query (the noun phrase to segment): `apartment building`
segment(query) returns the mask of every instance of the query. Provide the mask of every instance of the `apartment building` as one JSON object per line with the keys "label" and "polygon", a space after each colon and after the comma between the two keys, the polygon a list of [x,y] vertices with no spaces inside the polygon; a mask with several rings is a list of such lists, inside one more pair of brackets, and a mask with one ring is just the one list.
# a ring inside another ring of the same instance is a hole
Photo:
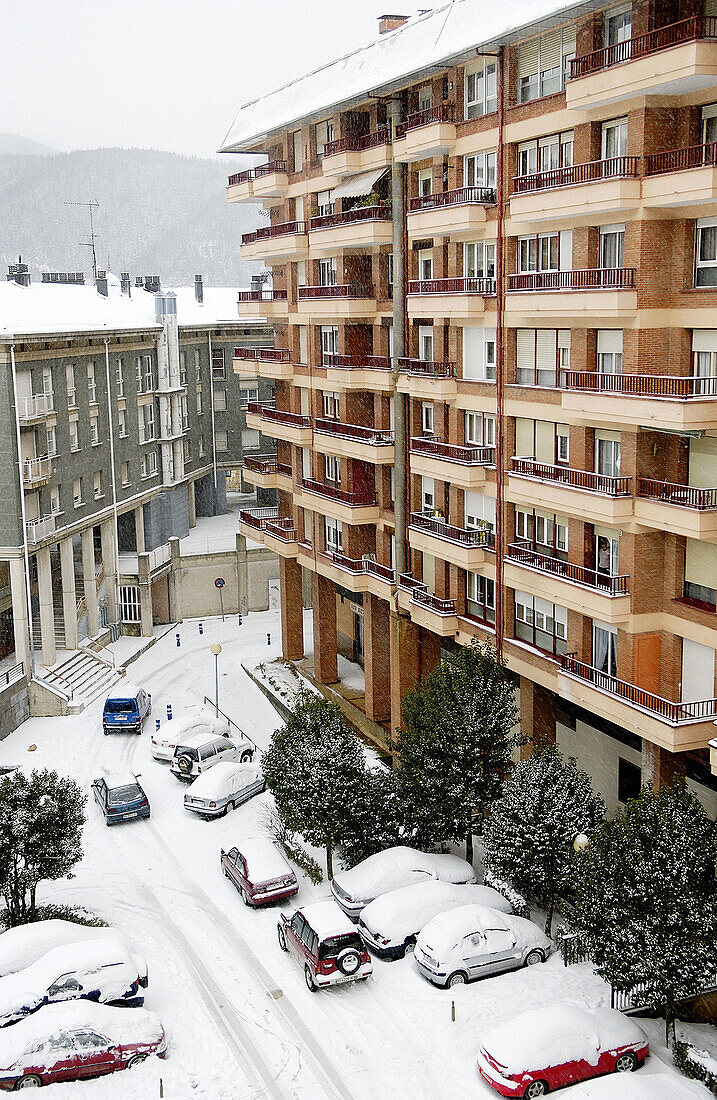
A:
{"label": "apartment building", "polygon": [[717,4],[677,0],[496,5],[460,0],[414,19],[385,15],[377,41],[240,109],[223,145],[226,152],[266,154],[266,164],[229,177],[229,201],[263,201],[271,224],[244,238],[243,254],[272,266],[273,288],[240,296],[239,315],[261,309],[274,324],[275,348],[254,359],[257,376],[275,381],[276,403],[249,405],[247,423],[277,439],[277,459],[246,474],[257,484],[279,489],[279,515],[246,512],[243,527],[281,557],[283,653],[302,655],[302,570],[312,578],[315,676],[326,685],[337,681],[337,651],[364,662],[366,716],[386,728],[400,724],[400,696],[450,648],[476,637],[493,641],[515,676],[524,733],[578,757],[613,810],[649,779],[657,786],[682,773],[714,814],[717,786],[710,772],[709,747],[716,715],[717,585]]}
{"label": "apartment building", "polygon": [[[170,538],[186,535],[199,517],[226,511],[225,474],[242,465],[245,451],[266,452],[272,444],[244,422],[247,401],[271,394],[272,384],[238,377],[232,368],[235,345],[269,344],[273,335],[261,316],[236,320],[236,291],[204,287],[199,275],[193,287],[164,292],[157,277],[117,278],[101,272],[96,285],[85,285],[82,273],[49,273],[40,284],[31,280],[26,264],[13,265],[0,290],[0,731],[3,735],[27,715],[30,682],[61,698],[67,693],[58,661],[90,641],[96,649],[122,632],[151,636],[154,624],[177,618]],[[35,690],[37,713],[42,713],[41,691]]]}

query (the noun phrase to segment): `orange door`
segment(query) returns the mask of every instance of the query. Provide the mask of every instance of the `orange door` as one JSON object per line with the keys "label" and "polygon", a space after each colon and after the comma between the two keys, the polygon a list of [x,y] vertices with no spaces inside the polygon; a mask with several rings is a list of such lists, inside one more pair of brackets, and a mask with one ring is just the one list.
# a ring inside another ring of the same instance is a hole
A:
{"label": "orange door", "polygon": [[635,682],[637,686],[655,694],[662,694],[660,688],[660,663],[661,641],[659,634],[647,634],[635,637]]}

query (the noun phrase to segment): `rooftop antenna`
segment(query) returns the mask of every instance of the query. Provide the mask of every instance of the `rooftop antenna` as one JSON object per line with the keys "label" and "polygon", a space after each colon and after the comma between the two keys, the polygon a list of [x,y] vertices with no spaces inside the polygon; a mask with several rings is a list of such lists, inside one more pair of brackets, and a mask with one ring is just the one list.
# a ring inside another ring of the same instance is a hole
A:
{"label": "rooftop antenna", "polygon": [[90,242],[79,242],[84,247],[91,248],[93,261],[93,279],[96,280],[98,271],[95,244],[97,237],[94,231],[93,216],[93,209],[99,208],[99,203],[95,200],[88,202],[75,202],[65,201],[64,205],[82,206],[87,208],[89,212],[90,228]]}

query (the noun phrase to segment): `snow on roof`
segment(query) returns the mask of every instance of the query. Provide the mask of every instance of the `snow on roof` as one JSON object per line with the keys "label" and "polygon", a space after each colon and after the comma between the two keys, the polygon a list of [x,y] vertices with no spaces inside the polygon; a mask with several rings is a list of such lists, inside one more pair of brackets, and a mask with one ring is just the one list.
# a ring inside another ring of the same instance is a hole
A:
{"label": "snow on roof", "polygon": [[475,874],[469,863],[461,858],[453,855],[420,852],[407,846],[394,846],[369,857],[354,867],[335,876],[337,882],[354,900],[371,899],[384,892],[398,888],[420,879],[422,875],[444,881],[463,882],[475,881]]}
{"label": "snow on roof", "polygon": [[242,787],[248,786],[256,781],[260,777],[261,769],[259,765],[254,763],[242,763],[227,761],[220,761],[197,777],[188,788],[186,797],[199,797],[206,798],[219,797],[233,792],[238,788],[228,786],[233,779],[238,779]]}
{"label": "snow on roof", "polygon": [[8,929],[0,935],[0,977],[10,974],[30,966],[45,954],[57,947],[70,943],[77,943],[93,939],[105,939],[118,936],[117,932],[111,928],[86,926],[75,922],[61,919],[50,919]]}
{"label": "snow on roof", "polygon": [[0,1068],[8,1068],[30,1048],[50,1037],[64,1031],[86,1028],[96,1030],[109,1039],[117,1046],[139,1042],[158,1042],[163,1036],[162,1024],[156,1015],[141,1008],[130,1009],[97,1004],[84,999],[51,1004],[11,1026],[0,1030]]}
{"label": "snow on roof", "polygon": [[267,838],[249,838],[238,843],[237,848],[247,863],[250,878],[252,882],[258,883],[293,874],[292,869],[277,844]]}
{"label": "snow on roof", "polygon": [[421,933],[420,942],[434,955],[440,957],[454,948],[467,936],[483,932],[487,929],[507,929],[512,927],[508,916],[484,905],[469,904],[440,914],[427,923]]}
{"label": "snow on roof", "polygon": [[123,682],[111,690],[105,699],[120,700],[135,699],[141,689],[132,683]]}
{"label": "snow on roof", "polygon": [[110,790],[114,790],[124,786],[131,786],[137,784],[137,778],[130,770],[126,770],[109,774],[104,777],[107,786]]}
{"label": "snow on roof", "polygon": [[361,921],[369,930],[381,932],[385,935],[412,934],[417,932],[437,915],[467,904],[477,904],[495,909],[501,912],[510,912],[510,905],[497,891],[485,886],[465,884],[455,884],[430,880],[425,882],[415,883],[381,895],[368,904],[361,913]]}
{"label": "snow on roof", "polygon": [[556,25],[579,10],[596,6],[589,2],[577,3],[573,0],[511,0],[510,4],[497,4],[490,0],[454,0],[448,4],[412,19],[394,31],[380,36],[372,42],[242,106],[239,110],[222,144],[220,152],[249,151],[271,133],[312,117],[330,113],[340,104],[365,101],[369,92],[387,92],[406,85],[413,76],[434,67],[443,69],[450,63],[508,41],[521,30],[531,34],[541,29],[541,23]]}
{"label": "snow on roof", "polygon": [[341,935],[356,935],[356,927],[343,912],[334,900],[330,899],[317,902],[304,906],[300,910],[320,940]]}

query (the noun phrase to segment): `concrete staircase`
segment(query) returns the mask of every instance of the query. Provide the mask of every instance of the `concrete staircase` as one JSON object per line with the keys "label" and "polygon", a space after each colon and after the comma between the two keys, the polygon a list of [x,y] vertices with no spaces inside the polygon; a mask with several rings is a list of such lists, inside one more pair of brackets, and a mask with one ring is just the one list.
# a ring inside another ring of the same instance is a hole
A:
{"label": "concrete staircase", "polygon": [[121,671],[115,668],[104,659],[87,649],[80,648],[51,668],[42,670],[39,679],[68,696],[76,708],[82,709],[99,696],[109,690],[121,677]]}

